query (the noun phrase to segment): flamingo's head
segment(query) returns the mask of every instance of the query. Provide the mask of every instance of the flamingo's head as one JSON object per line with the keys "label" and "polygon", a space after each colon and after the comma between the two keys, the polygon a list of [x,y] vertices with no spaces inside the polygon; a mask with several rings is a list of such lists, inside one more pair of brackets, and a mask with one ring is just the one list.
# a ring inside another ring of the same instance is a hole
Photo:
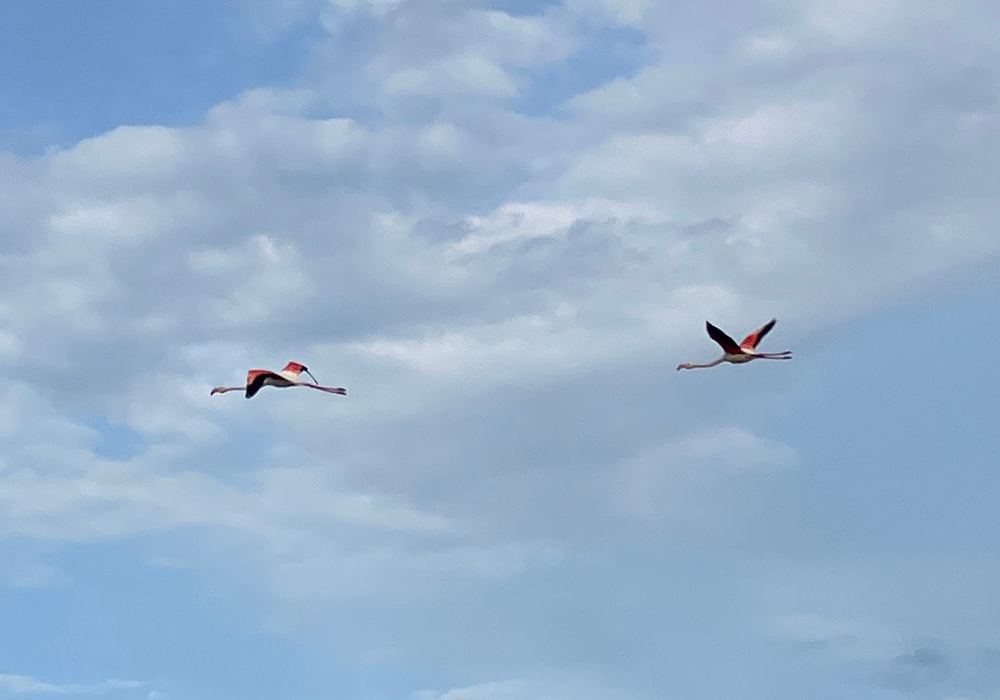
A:
{"label": "flamingo's head", "polygon": [[305,365],[292,361],[287,363],[283,370],[285,372],[289,372],[297,375],[304,373],[312,379],[313,383],[318,384],[318,382]]}
{"label": "flamingo's head", "polygon": [[690,369],[691,367],[690,363],[681,363],[676,368],[678,371],[682,369]]}

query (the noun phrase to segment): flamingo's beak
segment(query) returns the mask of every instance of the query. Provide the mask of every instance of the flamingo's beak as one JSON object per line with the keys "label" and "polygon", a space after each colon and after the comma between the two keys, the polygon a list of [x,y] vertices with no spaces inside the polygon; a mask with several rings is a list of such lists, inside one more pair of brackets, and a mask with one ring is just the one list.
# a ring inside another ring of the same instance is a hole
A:
{"label": "flamingo's beak", "polygon": [[313,380],[313,383],[318,385],[318,382],[314,376],[306,369],[302,370]]}

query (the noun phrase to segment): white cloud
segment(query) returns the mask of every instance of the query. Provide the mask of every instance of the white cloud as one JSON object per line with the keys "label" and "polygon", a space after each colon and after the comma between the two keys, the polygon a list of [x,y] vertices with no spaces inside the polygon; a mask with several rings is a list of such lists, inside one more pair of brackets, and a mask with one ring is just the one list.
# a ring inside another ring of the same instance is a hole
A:
{"label": "white cloud", "polygon": [[0,691],[12,696],[42,694],[81,695],[103,695],[120,691],[134,690],[145,687],[147,683],[140,681],[111,679],[106,681],[90,684],[59,684],[44,682],[30,676],[5,673],[0,673]]}
{"label": "white cloud", "polygon": [[7,584],[13,588],[43,588],[67,584],[68,579],[64,574],[54,567],[35,561],[6,562],[0,570],[0,575]]}
{"label": "white cloud", "polygon": [[537,16],[516,16],[497,10],[473,8],[456,11],[454,6],[438,6],[432,3],[399,3],[384,19],[379,38],[384,50],[378,53],[366,68],[367,84],[379,86],[372,93],[377,101],[414,95],[438,100],[445,98],[466,95],[504,99],[517,95],[521,87],[523,70],[558,61],[569,55],[578,42],[573,19],[557,7]]}
{"label": "white cloud", "polygon": [[767,628],[769,632],[788,641],[851,659],[878,661],[891,658],[903,645],[899,635],[879,625],[840,618],[810,614],[800,613],[781,616],[771,621]]}
{"label": "white cloud", "polygon": [[620,690],[605,687],[591,679],[559,678],[525,679],[485,682],[474,685],[442,691],[423,690],[412,694],[409,700],[631,700],[637,696],[625,693]]}
{"label": "white cloud", "polygon": [[801,614],[785,616],[774,621],[772,628],[775,633],[797,642],[808,643],[834,642],[841,641],[854,641],[857,637],[858,624],[834,618],[825,618],[815,615],[807,615]]}
{"label": "white cloud", "polygon": [[519,681],[504,681],[502,682],[489,682],[463,688],[458,688],[443,692],[424,690],[413,694],[413,700],[476,700],[488,698],[500,698],[523,697],[523,692],[524,683]]}
{"label": "white cloud", "polygon": [[580,14],[594,19],[603,23],[607,22],[616,25],[641,27],[644,19],[651,8],[658,4],[653,0],[568,0],[567,5]]}
{"label": "white cloud", "polygon": [[330,0],[331,4],[344,11],[350,12],[362,10],[366,11],[377,17],[382,15],[396,7],[402,4],[405,0]]}
{"label": "white cloud", "polygon": [[[624,462],[619,468],[617,482],[621,508],[629,514],[652,521],[703,517],[706,502],[719,500],[731,483],[736,491],[742,491],[738,479],[741,474],[744,478],[761,469],[789,466],[794,460],[794,452],[786,446],[769,442],[738,428],[731,427],[699,431],[667,444],[648,449]],[[706,489],[712,493],[710,499],[704,496]]]}
{"label": "white cloud", "polygon": [[816,151],[824,152],[837,147],[843,127],[837,122],[843,119],[838,105],[833,100],[814,103],[771,104],[758,107],[748,114],[710,122],[701,132],[700,139],[713,152],[712,157],[733,158],[739,161],[782,159],[785,168],[793,158],[814,155]]}
{"label": "white cloud", "polygon": [[625,222],[638,221],[644,223],[656,221],[658,213],[651,207],[637,207],[617,201],[595,199],[588,199],[581,202],[507,202],[487,216],[471,216],[466,220],[470,233],[449,247],[446,253],[452,259],[463,256],[487,251],[495,245],[507,243],[519,243],[533,239],[568,234],[573,225],[582,221],[613,225],[621,221]]}
{"label": "white cloud", "polygon": [[385,79],[384,89],[391,94],[423,94],[436,96],[453,91],[459,93],[467,92],[502,98],[514,96],[517,91],[516,85],[504,70],[484,57],[471,54],[464,54],[449,57],[424,68],[405,68],[394,72]]}
{"label": "white cloud", "polygon": [[857,44],[863,42],[868,45],[898,41],[917,27],[930,27],[938,22],[951,20],[962,4],[945,0],[919,0],[915,2],[902,2],[898,0],[876,0],[872,2],[859,2],[853,0],[835,5],[818,2],[799,3],[805,27],[819,32],[821,36],[842,44]]}
{"label": "white cloud", "polygon": [[[2,331],[11,371],[33,370],[30,382],[12,390],[9,426],[42,415],[65,440],[27,443],[35,453],[6,453],[9,472],[0,487],[9,531],[40,537],[83,539],[189,527],[230,530],[265,543],[284,591],[305,571],[338,571],[332,591],[361,589],[344,572],[378,580],[380,571],[519,571],[521,552],[548,552],[541,543],[582,516],[529,505],[531,516],[515,526],[504,513],[522,498],[566,491],[565,474],[545,464],[567,460],[584,479],[572,489],[604,527],[622,512],[658,513],[673,492],[706,494],[684,503],[695,522],[715,522],[727,479],[743,479],[724,470],[735,459],[788,460],[782,449],[733,425],[718,433],[676,432],[613,448],[614,457],[584,460],[561,448],[536,455],[499,456],[448,429],[466,400],[481,404],[482,421],[500,421],[500,411],[530,412],[531,390],[660,357],[667,376],[682,356],[712,347],[702,333],[704,316],[726,325],[778,314],[788,347],[805,332],[996,256],[999,241],[978,224],[993,213],[989,200],[970,200],[944,180],[938,198],[900,199],[893,180],[870,179],[871,141],[895,113],[890,105],[874,123],[851,84],[831,75],[820,92],[790,83],[780,97],[739,98],[671,125],[636,130],[626,117],[668,110],[646,73],[615,84],[638,102],[623,110],[612,99],[575,102],[594,139],[543,118],[516,118],[496,106],[489,126],[473,116],[378,127],[306,115],[321,97],[310,91],[256,90],[213,109],[203,124],[187,128],[125,127],[16,167],[6,176],[22,186],[40,174],[51,186],[21,217],[38,236],[4,261]],[[206,396],[208,386],[241,380],[248,366],[279,365],[293,357],[350,389],[347,401],[319,403],[323,397],[266,393],[250,404]],[[482,13],[457,18],[455,27],[476,26],[485,57],[516,65],[555,57],[545,49],[549,21]],[[95,459],[85,430],[59,412],[61,407],[114,414],[152,444],[150,453],[120,466]],[[274,453],[241,453],[252,479],[239,487],[211,476],[209,456],[240,430],[261,431]],[[476,204],[463,163],[507,194],[493,206]],[[333,530],[358,527],[369,533],[353,547],[305,551]],[[957,158],[979,159],[975,141],[957,142],[951,154],[928,150],[926,168],[947,168]],[[553,169],[528,189],[520,178],[550,140]],[[497,123],[512,137],[501,168],[485,162]],[[592,431],[595,417],[580,418],[564,429]],[[536,472],[512,470],[508,459],[528,460]],[[846,274],[852,285],[833,298],[829,293]],[[514,404],[492,407],[497,386]],[[485,486],[499,474],[510,475],[498,491]],[[447,545],[418,543],[429,536],[450,538]],[[399,188],[420,190],[416,199],[393,194]],[[482,567],[470,552],[496,558]],[[648,409],[624,403],[628,415]]]}

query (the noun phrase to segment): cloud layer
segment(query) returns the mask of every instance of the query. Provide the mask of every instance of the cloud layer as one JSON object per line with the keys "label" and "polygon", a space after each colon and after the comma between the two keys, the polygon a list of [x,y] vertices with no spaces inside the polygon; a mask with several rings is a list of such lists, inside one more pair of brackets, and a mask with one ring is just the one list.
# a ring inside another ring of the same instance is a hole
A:
{"label": "cloud layer", "polygon": [[[773,341],[790,345],[815,330],[997,259],[996,208],[985,177],[996,158],[995,75],[974,61],[993,44],[973,42],[962,56],[927,50],[920,33],[935,23],[941,4],[915,14],[885,2],[876,10],[789,9],[779,22],[756,17],[740,31],[703,28],[697,36],[715,47],[679,62],[665,58],[567,101],[562,118],[522,116],[507,103],[519,88],[516,73],[566,58],[580,38],[572,29],[601,8],[555,7],[536,17],[407,2],[371,18],[374,53],[358,100],[383,111],[383,120],[315,116],[331,103],[323,85],[289,91],[264,88],[219,105],[196,127],[126,126],[33,159],[6,156],[0,335],[7,372],[8,466],[3,481],[6,531],[45,537],[117,537],[154,528],[227,526],[269,540],[333,523],[414,544],[429,539],[461,568],[462,552],[564,536],[624,510],[669,522],[670,505],[659,500],[691,474],[712,474],[690,450],[723,468],[763,443],[737,426],[712,425],[712,414],[680,415],[688,387],[667,371],[677,358],[715,352],[700,331],[706,315],[734,330],[776,313],[783,320]],[[351,385],[348,401],[268,394],[252,405],[209,398],[203,389],[219,381],[239,381],[249,365],[279,365],[292,356],[307,361],[322,377]],[[94,436],[80,417],[100,413],[138,432],[148,449],[126,464],[107,463],[93,456]],[[646,23],[648,44],[660,49],[686,27],[656,20],[664,8],[649,4],[601,21]],[[674,426],[627,428],[651,410],[671,416]],[[235,482],[218,474],[227,451],[243,466]],[[452,98],[471,87],[495,100],[465,104]],[[396,105],[405,94],[434,102],[433,111]],[[664,392],[614,397],[654,380]],[[435,42],[403,39],[434,25]],[[308,493],[325,495],[313,512],[300,505]],[[269,437],[245,450],[239,442],[251,434]]]}
{"label": "cloud layer", "polygon": [[[0,425],[0,535],[65,543],[150,537],[187,537],[186,564],[208,566],[198,547],[225,547],[268,593],[310,606],[352,596],[407,596],[475,580],[500,581],[597,541],[640,538],[729,538],[796,458],[794,449],[726,418],[713,400],[737,375],[676,375],[677,361],[713,358],[717,350],[702,332],[706,316],[738,335],[776,314],[769,350],[818,342],[826,328],[951,281],[996,270],[1000,245],[994,168],[1000,154],[994,8],[976,2],[745,3],[728,15],[712,4],[684,10],[665,3],[573,0],[530,15],[412,0],[398,3],[301,3],[287,17],[322,23],[325,35],[300,86],[255,89],[217,105],[195,126],[129,125],[38,156],[0,156],[0,360],[5,372]],[[537,113],[518,100],[545,85],[545,70],[578,61],[594,28],[636,31],[650,62]],[[216,383],[239,383],[250,367],[279,367],[291,358],[307,363],[322,382],[348,386],[348,398],[267,389],[252,401],[207,395]],[[101,456],[98,418],[129,430],[140,448],[126,459]],[[420,700],[487,697],[468,689],[419,696]],[[488,697],[529,697],[507,686]],[[783,383],[778,367],[753,368]]]}

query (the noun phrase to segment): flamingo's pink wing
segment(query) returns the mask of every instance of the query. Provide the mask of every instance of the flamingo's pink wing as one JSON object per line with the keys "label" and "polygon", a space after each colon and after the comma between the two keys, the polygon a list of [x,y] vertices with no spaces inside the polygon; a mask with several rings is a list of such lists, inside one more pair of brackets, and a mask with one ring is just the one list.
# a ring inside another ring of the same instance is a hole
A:
{"label": "flamingo's pink wing", "polygon": [[741,346],[742,348],[751,350],[755,349],[764,336],[773,328],[776,323],[776,319],[773,319],[764,325],[751,333],[742,341]]}

